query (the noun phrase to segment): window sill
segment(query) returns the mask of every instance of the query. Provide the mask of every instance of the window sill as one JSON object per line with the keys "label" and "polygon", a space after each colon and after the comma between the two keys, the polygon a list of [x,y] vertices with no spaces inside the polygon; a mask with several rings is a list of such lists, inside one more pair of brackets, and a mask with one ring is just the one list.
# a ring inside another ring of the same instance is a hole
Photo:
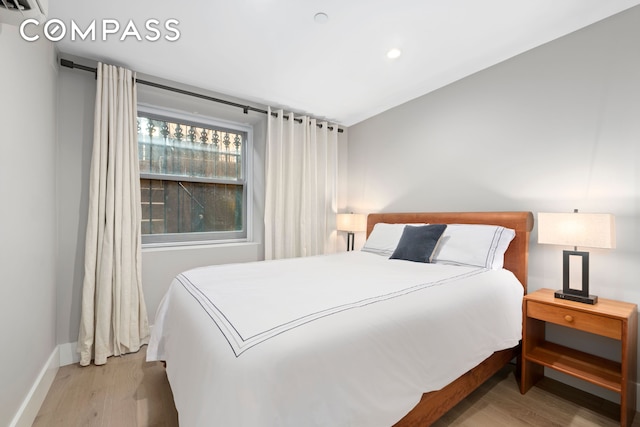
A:
{"label": "window sill", "polygon": [[209,249],[216,248],[247,246],[258,246],[259,242],[250,241],[246,239],[238,239],[236,240],[202,241],[203,242],[177,242],[155,243],[146,243],[142,244],[142,252],[172,251],[179,250]]}

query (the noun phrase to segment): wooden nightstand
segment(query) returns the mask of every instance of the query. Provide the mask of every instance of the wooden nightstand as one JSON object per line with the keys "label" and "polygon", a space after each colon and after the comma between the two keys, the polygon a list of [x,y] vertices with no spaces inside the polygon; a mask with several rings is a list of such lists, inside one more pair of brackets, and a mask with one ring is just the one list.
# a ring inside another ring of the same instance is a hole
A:
{"label": "wooden nightstand", "polygon": [[[621,410],[621,426],[631,425],[636,409],[637,326],[637,305],[633,304],[600,298],[597,304],[591,305],[554,298],[554,291],[550,289],[541,289],[525,296],[523,303],[524,322],[523,327],[521,394],[526,393],[544,374],[543,367],[548,367],[584,380],[620,394]],[[551,342],[545,340],[545,321],[563,326],[619,340],[621,344],[622,354],[621,361],[617,362],[606,359]]]}

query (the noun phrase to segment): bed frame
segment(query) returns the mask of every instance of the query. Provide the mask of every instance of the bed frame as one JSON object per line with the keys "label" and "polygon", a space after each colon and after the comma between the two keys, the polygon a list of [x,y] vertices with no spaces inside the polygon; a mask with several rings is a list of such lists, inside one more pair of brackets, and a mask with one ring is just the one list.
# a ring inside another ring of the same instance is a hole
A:
{"label": "bed frame", "polygon": [[[499,225],[515,230],[516,235],[505,254],[504,268],[513,272],[523,286],[526,294],[527,288],[527,279],[529,236],[533,226],[533,216],[531,212],[460,212],[456,213],[383,213],[369,214],[367,222],[367,238],[376,223],[407,223],[480,224]],[[478,365],[451,383],[440,390],[423,394],[421,401],[393,427],[429,426],[457,404],[514,358],[520,355],[520,346],[496,352]]]}

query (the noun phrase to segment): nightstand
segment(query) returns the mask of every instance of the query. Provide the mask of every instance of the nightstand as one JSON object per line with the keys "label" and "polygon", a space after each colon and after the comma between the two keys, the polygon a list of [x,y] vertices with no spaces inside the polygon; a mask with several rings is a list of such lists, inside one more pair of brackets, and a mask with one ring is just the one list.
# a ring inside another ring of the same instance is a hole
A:
{"label": "nightstand", "polygon": [[[636,409],[637,326],[637,305],[628,303],[600,298],[597,304],[591,305],[554,298],[554,291],[550,289],[541,289],[525,296],[523,303],[523,327],[521,394],[525,393],[543,376],[545,367],[576,377],[620,394],[621,426],[631,425]],[[620,341],[622,357],[620,363],[554,343],[545,340],[545,326],[546,322],[611,338]]]}

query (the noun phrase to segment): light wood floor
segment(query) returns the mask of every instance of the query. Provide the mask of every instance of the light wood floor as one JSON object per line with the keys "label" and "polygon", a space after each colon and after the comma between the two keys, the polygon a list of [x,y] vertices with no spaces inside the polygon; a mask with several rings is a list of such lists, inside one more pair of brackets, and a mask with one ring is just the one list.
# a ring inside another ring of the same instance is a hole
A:
{"label": "light wood floor", "polygon": [[[140,426],[178,426],[177,415],[164,369],[159,362],[145,363],[146,347],[137,353],[109,359],[107,365],[83,367],[73,365],[61,367],[33,425],[41,427],[104,426],[131,427]],[[616,405],[546,378],[524,396],[520,394],[513,372],[513,367],[509,366],[497,374],[437,422],[433,427],[456,426],[483,427],[556,426],[618,426]],[[640,415],[636,415],[633,426],[640,427]]]}
{"label": "light wood floor", "polygon": [[163,426],[178,426],[177,415],[171,391],[164,368],[160,362],[146,363],[146,346],[138,352],[120,357],[110,357],[105,365],[82,367],[78,364],[61,367],[58,372],[33,425],[40,427],[80,427],[99,426],[108,427]]}

